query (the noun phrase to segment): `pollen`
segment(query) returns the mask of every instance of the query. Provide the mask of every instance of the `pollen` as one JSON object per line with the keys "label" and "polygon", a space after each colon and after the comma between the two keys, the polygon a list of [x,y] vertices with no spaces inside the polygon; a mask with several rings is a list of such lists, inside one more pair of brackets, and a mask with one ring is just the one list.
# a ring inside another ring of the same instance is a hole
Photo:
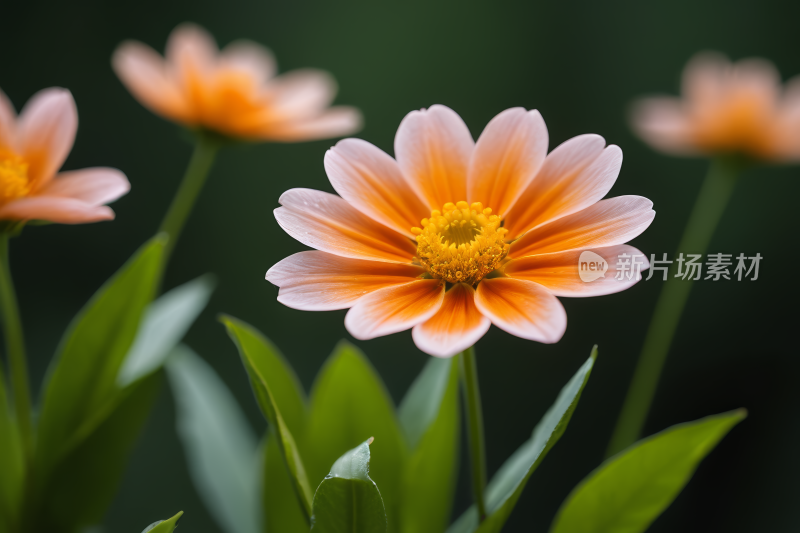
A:
{"label": "pollen", "polygon": [[10,201],[27,195],[31,189],[28,174],[28,164],[24,162],[21,158],[12,153],[6,151],[0,150],[0,205],[4,205]]}
{"label": "pollen", "polygon": [[463,200],[456,203],[446,203],[441,210],[433,210],[430,217],[421,220],[421,228],[412,228],[412,233],[416,234],[417,248],[417,259],[433,277],[452,283],[464,282],[473,285],[495,270],[508,252],[509,245],[504,242],[507,230],[501,227],[501,218],[479,202],[469,204]]}

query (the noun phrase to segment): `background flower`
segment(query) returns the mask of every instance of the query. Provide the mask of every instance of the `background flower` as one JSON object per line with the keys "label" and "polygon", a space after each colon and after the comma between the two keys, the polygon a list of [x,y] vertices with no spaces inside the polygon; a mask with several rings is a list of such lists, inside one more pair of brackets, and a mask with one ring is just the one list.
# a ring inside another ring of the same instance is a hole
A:
{"label": "background flower", "polygon": [[69,224],[85,223],[114,218],[114,212],[106,205],[128,192],[130,187],[125,175],[116,169],[100,167],[64,172],[58,172],[73,146],[78,125],[77,108],[69,91],[57,87],[40,91],[30,99],[18,117],[6,95],[0,90],[0,219],[17,221],[38,220]]}
{"label": "background flower", "polygon": [[113,67],[119,77],[138,100],[155,113],[190,127],[203,127],[229,136],[250,139],[288,142],[341,136],[358,130],[361,126],[361,115],[354,107],[329,107],[337,91],[336,83],[330,74],[320,70],[308,69],[298,70],[276,77],[277,66],[271,52],[262,46],[248,41],[233,42],[220,52],[212,36],[200,27],[190,24],[183,24],[175,29],[170,36],[164,57],[140,42],[128,41],[119,46],[113,57]]}
{"label": "background flower", "polygon": [[783,88],[780,83],[780,76],[772,63],[762,59],[746,59],[733,64],[720,54],[706,52],[695,56],[684,69],[682,84],[682,98],[655,97],[639,100],[633,108],[632,123],[637,133],[655,148],[665,152],[679,155],[741,153],[762,160],[800,160],[800,78],[793,79]]}

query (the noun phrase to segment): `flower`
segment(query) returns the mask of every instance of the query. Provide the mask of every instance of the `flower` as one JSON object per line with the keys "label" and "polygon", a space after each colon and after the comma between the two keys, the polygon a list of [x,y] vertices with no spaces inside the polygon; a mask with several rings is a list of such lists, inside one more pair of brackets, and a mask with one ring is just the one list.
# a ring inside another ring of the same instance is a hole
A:
{"label": "flower", "polygon": [[734,64],[721,55],[707,52],[696,55],[684,69],[682,84],[683,98],[653,97],[640,100],[633,106],[632,125],[639,136],[655,148],[667,153],[679,155],[712,155],[738,153],[762,160],[773,161],[800,160],[800,78],[793,79],[782,90],[779,75],[772,63],[761,59],[746,59]]}
{"label": "flower", "polygon": [[567,141],[547,155],[548,133],[540,113],[519,108],[508,109],[491,120],[476,143],[461,118],[449,108],[437,104],[426,110],[410,112],[401,123],[395,138],[396,160],[370,143],[357,139],[343,139],[325,154],[325,168],[331,184],[340,196],[307,189],[291,189],[282,195],[275,215],[279,224],[291,236],[317,251],[300,252],[279,262],[267,272],[266,279],[280,287],[278,300],[291,308],[316,311],[349,308],[344,324],[354,337],[364,340],[413,328],[412,337],[419,348],[432,355],[449,357],[473,345],[493,324],[513,335],[545,343],[557,342],[566,330],[566,312],[556,296],[593,296],[621,291],[636,280],[616,281],[612,275],[584,284],[578,276],[578,256],[587,248],[602,256],[613,269],[619,255],[640,253],[624,243],[640,234],[653,220],[652,202],[640,196],[625,196],[602,200],[617,178],[622,159],[621,150],[596,135],[582,135]]}
{"label": "flower", "polygon": [[73,146],[78,124],[77,110],[71,93],[67,89],[49,88],[39,92],[29,100],[18,117],[12,105],[4,93],[0,90],[0,220],[22,221],[37,220],[68,224],[86,223],[114,218],[114,213],[106,204],[117,199],[129,191],[130,186],[124,174],[115,169],[99,167],[63,172],[58,172]]}
{"label": "flower", "polygon": [[220,52],[212,36],[196,25],[184,24],[177,27],[169,37],[164,58],[143,43],[132,41],[122,43],[114,53],[112,62],[115,72],[130,91],[143,105],[155,113],[191,128],[205,128],[236,138],[290,142],[334,137],[348,134],[360,129],[361,115],[354,107],[328,107],[337,92],[336,83],[327,72],[306,68],[275,77],[276,63],[270,51],[258,44],[246,41],[233,42]]}

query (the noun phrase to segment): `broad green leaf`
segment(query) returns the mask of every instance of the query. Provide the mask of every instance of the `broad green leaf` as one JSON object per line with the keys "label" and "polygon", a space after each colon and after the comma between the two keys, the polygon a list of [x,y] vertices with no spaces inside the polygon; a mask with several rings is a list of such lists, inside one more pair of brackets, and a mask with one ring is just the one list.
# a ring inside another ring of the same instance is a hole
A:
{"label": "broad green leaf", "polygon": [[746,417],[745,410],[738,410],[674,426],[639,442],[605,462],[576,487],[559,510],[551,529],[551,533],[643,533],[650,525],[671,503],[690,479],[700,462],[736,424]]}
{"label": "broad green leaf", "polygon": [[313,389],[309,419],[303,450],[308,465],[309,479],[320,480],[327,474],[330,465],[345,451],[357,446],[370,436],[374,436],[375,441],[373,445],[376,455],[373,463],[372,476],[381,488],[391,533],[399,532],[400,512],[403,478],[403,470],[408,454],[392,403],[379,377],[364,355],[349,343],[341,342],[326,363],[316,381]]}
{"label": "broad green leaf", "polygon": [[328,474],[315,492],[311,530],[320,533],[385,533],[387,529],[387,520],[381,495],[376,484],[369,476],[370,454],[370,445],[374,439],[370,438],[359,446],[347,452],[336,461]]}
{"label": "broad green leaf", "polygon": [[159,521],[147,527],[142,533],[172,533],[176,529],[178,521],[183,514],[183,512],[181,511],[170,519],[162,521]]}
{"label": "broad green leaf", "polygon": [[470,533],[476,531],[482,533],[496,533],[501,530],[518,500],[528,480],[549,451],[564,433],[587,382],[597,356],[597,348],[595,345],[589,358],[561,391],[556,401],[550,408],[536,427],[531,438],[526,442],[504,463],[488,485],[486,490],[487,518],[479,525],[476,507],[472,506],[448,529],[448,533]]}
{"label": "broad green leaf", "polygon": [[258,533],[260,510],[258,502],[258,472],[254,465],[258,463],[256,437],[232,395],[211,367],[185,345],[180,345],[172,353],[166,365],[167,374],[171,383],[177,407],[177,427],[187,458],[190,473],[194,483],[206,506],[225,532],[232,533]]}
{"label": "broad green leaf", "polygon": [[227,329],[229,335],[237,346],[243,361],[247,360],[259,373],[266,381],[284,420],[291,432],[296,436],[301,435],[304,430],[307,413],[307,408],[305,394],[293,370],[278,349],[263,335],[256,329],[250,325],[233,317],[222,315],[221,320]]}
{"label": "broad green leaf", "polygon": [[73,444],[73,434],[100,411],[107,410],[108,403],[114,403],[119,393],[116,378],[123,361],[133,342],[146,306],[150,303],[156,290],[160,276],[162,253],[165,241],[162,237],[155,237],[141,248],[126,265],[99,290],[73,321],[51,366],[45,386],[38,431],[37,470],[46,474],[56,463],[66,443]]}
{"label": "broad green leaf", "polygon": [[229,334],[238,348],[244,365],[248,373],[258,403],[272,430],[276,433],[281,451],[291,476],[294,488],[307,520],[311,519],[312,495],[305,467],[291,430],[282,413],[285,408],[290,421],[302,430],[305,407],[296,379],[280,356],[259,333],[246,324],[228,316],[221,319],[228,329]]}
{"label": "broad green leaf", "polygon": [[263,513],[264,531],[271,533],[307,533],[309,529],[309,523],[293,488],[293,483],[280,450],[277,434],[270,429],[262,446],[263,460],[263,472],[261,488],[261,498]]}
{"label": "broad green leaf", "polygon": [[429,358],[425,368],[412,385],[399,410],[399,418],[411,445],[411,454],[405,467],[404,472],[401,519],[401,530],[406,533],[439,533],[445,530],[451,514],[459,455],[460,424],[458,367],[455,359]]}
{"label": "broad green leaf", "polygon": [[0,533],[10,533],[17,530],[18,513],[22,497],[24,469],[22,451],[19,432],[7,398],[4,377],[0,370]]}
{"label": "broad green leaf", "polygon": [[125,359],[117,377],[118,386],[123,387],[161,367],[165,359],[182,339],[207,304],[215,285],[211,276],[206,275],[179,286],[164,294],[148,306],[135,339]]}
{"label": "broad green leaf", "polygon": [[125,468],[127,458],[148,416],[159,390],[161,373],[155,373],[136,382],[117,395],[107,414],[97,426],[82,439],[71,446],[46,479],[40,481],[43,485],[37,497],[30,519],[39,523],[32,530],[53,532],[78,530],[82,527],[93,525],[100,521],[113,498]]}

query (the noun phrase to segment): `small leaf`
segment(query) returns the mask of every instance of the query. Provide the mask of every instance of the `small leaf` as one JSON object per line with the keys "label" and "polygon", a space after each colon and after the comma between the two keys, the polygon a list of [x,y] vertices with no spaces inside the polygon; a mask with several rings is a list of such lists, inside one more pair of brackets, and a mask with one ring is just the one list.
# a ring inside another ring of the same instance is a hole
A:
{"label": "small leaf", "polygon": [[412,451],[404,470],[401,521],[401,530],[405,533],[439,533],[445,530],[451,514],[459,456],[460,420],[458,389],[458,368],[454,359],[429,358],[424,370],[412,385],[399,410],[400,421],[411,443]]}
{"label": "small leaf", "polygon": [[211,276],[206,275],[179,286],[166,293],[150,304],[147,308],[136,337],[125,359],[117,377],[118,386],[123,387],[154,371],[162,366],[165,359],[182,339],[207,304],[214,287]]}
{"label": "small leaf", "polygon": [[746,416],[745,410],[738,410],[671,427],[636,444],[605,462],[578,485],[563,504],[551,528],[551,533],[637,533],[644,532],[650,525],[672,502],[689,480],[700,462],[732,428]]}
{"label": "small leaf", "polygon": [[225,532],[232,533],[258,533],[260,511],[257,492],[258,472],[254,467],[258,460],[256,438],[234,398],[212,368],[184,344],[174,350],[167,363],[166,368],[177,406],[177,427],[187,458],[190,474],[206,506]]}
{"label": "small leaf", "polygon": [[369,446],[374,439],[370,438],[366,442],[342,455],[333,465],[330,472],[318,487],[314,499],[313,513],[311,530],[320,533],[385,533],[387,529],[387,520],[381,495],[376,484],[369,476],[370,450]]}
{"label": "small leaf", "polygon": [[304,456],[307,460],[310,479],[323,479],[331,465],[342,452],[359,445],[367,435],[375,436],[374,480],[380,485],[386,508],[390,533],[400,532],[400,504],[403,482],[403,470],[407,460],[408,451],[398,423],[392,402],[381,380],[367,359],[358,349],[346,342],[341,342],[334,351],[319,374],[313,388],[308,426],[304,442]]}
{"label": "small leaf", "polygon": [[525,443],[504,463],[488,485],[486,490],[487,518],[479,526],[477,510],[473,505],[448,529],[448,533],[470,533],[476,531],[483,533],[496,533],[501,530],[518,500],[528,480],[549,451],[564,433],[590,375],[597,355],[597,348],[595,345],[590,357],[561,391],[556,401],[547,412],[534,430],[532,437]]}
{"label": "small leaf", "polygon": [[265,338],[248,325],[229,317],[223,317],[222,321],[228,329],[229,334],[239,350],[244,366],[248,373],[257,400],[263,414],[278,437],[278,442],[292,479],[294,488],[307,520],[311,518],[312,495],[305,467],[292,432],[281,413],[285,407],[290,420],[302,429],[305,407],[299,392],[296,379],[276,351],[272,350]]}
{"label": "small leaf", "polygon": [[37,466],[40,475],[46,475],[64,452],[65,444],[74,445],[73,434],[100,411],[107,411],[109,403],[114,403],[119,390],[116,384],[116,378],[124,358],[133,342],[145,308],[153,298],[160,276],[164,238],[156,237],[144,245],[123,268],[99,290],[73,321],[51,366],[45,387],[38,431]]}
{"label": "small leaf", "polygon": [[99,418],[97,424],[79,440],[74,440],[46,478],[39,480],[40,491],[37,495],[37,503],[29,519],[38,525],[31,530],[44,531],[71,531],[99,523],[113,498],[126,466],[126,461],[147,418],[160,388],[160,374],[156,373],[142,379],[123,390],[108,407],[104,416]]}
{"label": "small leaf", "polygon": [[142,533],[172,533],[176,529],[178,521],[183,514],[183,512],[181,511],[170,519],[162,521],[159,521],[147,527]]}

